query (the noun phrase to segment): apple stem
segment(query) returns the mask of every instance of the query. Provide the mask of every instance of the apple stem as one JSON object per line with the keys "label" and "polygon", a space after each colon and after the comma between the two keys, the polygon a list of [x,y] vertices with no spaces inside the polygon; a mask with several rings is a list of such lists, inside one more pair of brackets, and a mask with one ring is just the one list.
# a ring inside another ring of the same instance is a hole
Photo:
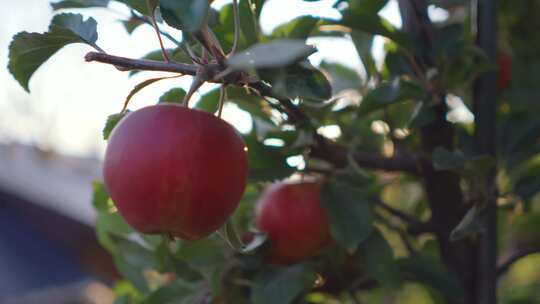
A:
{"label": "apple stem", "polygon": [[200,67],[197,71],[196,75],[194,78],[189,90],[185,96],[184,97],[182,103],[186,108],[189,108],[189,102],[194,93],[203,85],[205,81],[204,79],[205,79],[204,75],[206,74],[203,67]]}
{"label": "apple stem", "polygon": [[[160,31],[156,21],[155,14],[155,9],[151,12],[151,16],[150,16],[153,28],[154,28],[159,42],[163,58],[165,62],[170,62],[170,58],[169,58],[164,46]],[[149,9],[151,9],[150,6],[149,4]]]}
{"label": "apple stem", "polygon": [[223,107],[225,102],[227,98],[226,87],[225,85],[224,85],[220,87],[220,91],[219,104],[217,117],[221,118],[222,114]]}

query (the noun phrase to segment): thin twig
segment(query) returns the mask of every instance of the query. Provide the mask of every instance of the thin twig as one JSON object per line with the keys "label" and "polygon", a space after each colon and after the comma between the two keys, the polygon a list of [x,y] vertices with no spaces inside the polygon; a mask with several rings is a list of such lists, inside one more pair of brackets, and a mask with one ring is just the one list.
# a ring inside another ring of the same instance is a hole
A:
{"label": "thin twig", "polygon": [[[178,46],[180,46],[182,43],[176,39],[171,35],[169,33],[158,29],[160,34],[165,37]],[[146,17],[137,15],[136,13],[132,11],[132,18],[133,18],[140,21],[152,26],[152,21],[148,20]]]}
{"label": "thin twig", "polygon": [[421,225],[425,224],[414,217],[388,205],[381,201],[375,198],[374,203],[374,204],[382,209],[386,210],[388,212],[392,215],[396,217],[409,224],[417,225]]}
{"label": "thin twig", "polygon": [[170,62],[170,60],[164,47],[164,45],[161,36],[160,31],[155,18],[155,14],[156,13],[152,12],[151,17],[152,25],[155,30],[156,34],[158,38],[161,50],[163,57],[166,62]]}
{"label": "thin twig", "polygon": [[89,52],[85,57],[86,62],[95,61],[110,64],[122,68],[126,71],[133,70],[158,71],[171,72],[195,76],[197,72],[198,66],[174,62],[167,62],[143,59],[133,59],[96,52]]}
{"label": "thin twig", "polygon": [[241,29],[240,22],[238,0],[233,0],[233,6],[234,26],[234,38],[232,47],[229,56],[234,55],[236,52],[238,47],[240,36],[240,27]]}

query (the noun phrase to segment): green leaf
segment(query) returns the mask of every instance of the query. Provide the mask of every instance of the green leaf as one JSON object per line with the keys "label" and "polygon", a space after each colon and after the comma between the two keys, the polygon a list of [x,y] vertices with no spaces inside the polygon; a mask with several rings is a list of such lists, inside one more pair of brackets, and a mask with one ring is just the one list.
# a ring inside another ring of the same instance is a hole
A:
{"label": "green leaf", "polygon": [[143,292],[148,292],[150,289],[143,271],[155,268],[155,260],[151,251],[137,243],[122,237],[112,236],[116,249],[113,254],[115,264],[122,277],[128,280],[139,290]]}
{"label": "green leaf", "polygon": [[[226,102],[234,103],[241,109],[249,113],[253,116],[259,118],[268,123],[274,124],[270,118],[270,113],[264,109],[264,105],[265,101],[259,96],[247,93],[244,88],[233,86],[227,86],[227,98]],[[212,113],[216,112],[219,104],[220,89],[216,88],[203,95],[199,101],[195,105],[196,108]]]}
{"label": "green leaf", "polygon": [[76,8],[80,8],[103,7],[107,7],[110,1],[108,0],[63,0],[65,1],[60,1],[52,3],[51,4],[53,10],[65,9]]}
{"label": "green leaf", "polygon": [[170,284],[162,287],[161,287],[150,294],[139,304],[152,304],[163,303],[188,304],[195,303],[196,300],[201,297],[200,289],[204,288],[201,284],[197,284],[187,283],[181,280],[178,280]]}
{"label": "green leaf", "polygon": [[323,186],[321,197],[321,204],[327,215],[330,225],[330,231],[333,238],[350,253],[356,251],[358,245],[367,239],[373,230],[371,213],[369,204],[365,200],[362,193],[356,189],[345,184],[334,181],[329,181]]}
{"label": "green leaf", "polygon": [[207,0],[161,0],[160,5],[161,13],[163,18],[168,25],[181,30],[192,32],[199,30],[203,25],[209,11],[209,4]]}
{"label": "green leaf", "polygon": [[308,62],[303,62],[281,69],[259,70],[259,74],[266,80],[272,84],[272,90],[275,94],[288,97],[292,99],[299,98],[306,99],[310,101],[321,102],[330,99],[332,95],[332,88],[328,80],[324,74],[313,66]]}
{"label": "green leaf", "polygon": [[[191,58],[180,48],[176,48],[178,49],[167,49],[165,50],[171,60],[178,62],[191,64],[192,62]],[[163,55],[161,49],[158,49],[147,54],[143,57],[141,59],[153,60],[160,61],[164,61]],[[129,73],[130,77],[131,76],[142,71],[137,70],[131,70]]]}
{"label": "green leaf", "polygon": [[125,4],[129,7],[135,10],[141,14],[147,16],[151,16],[151,12],[149,10],[148,3],[147,5],[147,0],[115,0],[117,1]]}
{"label": "green leaf", "polygon": [[182,241],[178,250],[175,254],[175,257],[183,260],[195,269],[199,270],[210,267],[213,265],[221,263],[224,261],[224,251],[222,247],[222,243],[217,240],[214,236],[194,241]]}
{"label": "green leaf", "polygon": [[392,104],[412,99],[414,100],[422,98],[424,95],[423,89],[415,83],[399,79],[395,79],[392,81],[383,83],[378,87],[372,90],[365,96],[360,105],[359,110],[359,114],[366,114],[385,107]]}
{"label": "green leaf", "polygon": [[374,58],[373,59],[372,52],[373,40],[373,36],[357,30],[353,30],[350,34],[356,50],[361,60],[368,77],[370,77],[378,73]]}
{"label": "green leaf", "polygon": [[362,31],[372,35],[380,35],[391,39],[402,46],[408,48],[412,45],[408,37],[405,33],[400,31],[393,26],[385,19],[376,14],[365,11],[361,11],[349,9],[343,12],[343,17],[340,22],[343,25],[350,27],[355,30]]}
{"label": "green leaf", "polygon": [[258,118],[271,125],[275,125],[273,121],[270,119],[271,115],[269,111],[268,107],[265,107],[267,103],[264,99],[257,95],[250,93],[243,88],[235,86],[227,86],[227,102],[231,102],[236,104],[239,108],[250,113],[253,117]]}
{"label": "green leaf", "polygon": [[105,140],[109,140],[108,139],[114,128],[120,121],[123,118],[129,113],[129,111],[125,111],[127,112],[113,114],[108,116],[105,126],[102,132],[104,141]]}
{"label": "green leaf", "polygon": [[384,286],[391,288],[394,288],[398,286],[401,280],[398,266],[395,261],[393,251],[391,247],[387,241],[377,229],[374,230],[369,237],[360,247],[359,250],[362,254],[363,259],[365,259],[365,265],[367,273],[374,278]]}
{"label": "green leaf", "polygon": [[469,157],[464,164],[464,173],[468,176],[478,176],[482,177],[490,173],[490,171],[495,168],[496,162],[496,158],[490,155],[477,155],[479,156]]}
{"label": "green leaf", "polygon": [[92,17],[84,22],[81,14],[66,14],[58,14],[52,19],[48,32],[42,34],[36,33],[21,32],[15,35],[9,47],[9,61],[8,66],[9,70],[25,90],[29,92],[29,81],[31,77],[38,68],[62,47],[72,43],[85,43],[97,48],[96,42],[98,35],[96,29],[97,23]]}
{"label": "green leaf", "polygon": [[366,13],[377,14],[388,2],[388,0],[342,0],[349,2],[350,8],[348,9],[355,11]]}
{"label": "green leaf", "polygon": [[203,95],[199,101],[195,104],[195,108],[206,111],[211,113],[215,113],[217,111],[219,103],[220,90],[221,89],[217,88],[215,89],[210,91]]}
{"label": "green leaf", "polygon": [[340,92],[347,89],[356,89],[360,87],[362,82],[359,75],[357,71],[343,65],[335,63],[328,63],[324,61],[320,63],[320,68],[326,72],[329,76],[329,80],[332,86],[334,92]]}
{"label": "green leaf", "polygon": [[420,128],[427,125],[432,122],[438,117],[435,111],[432,106],[425,102],[419,102],[416,106],[410,120],[409,125],[410,128]]}
{"label": "green leaf", "polygon": [[272,37],[277,38],[302,39],[307,39],[312,31],[315,29],[319,20],[318,18],[311,16],[300,16],[284,24],[278,26],[272,33]]}
{"label": "green leaf", "polygon": [[290,65],[303,59],[314,53],[316,50],[314,47],[307,45],[301,40],[285,39],[280,39],[265,43],[256,44],[244,51],[232,57],[228,60],[228,64],[231,68],[239,70],[255,68],[271,68],[284,67]]}
{"label": "green leaf", "polygon": [[464,293],[460,283],[455,274],[448,272],[439,260],[430,256],[416,255],[397,261],[404,276],[408,278],[431,287],[445,295],[447,297],[453,299],[462,299]]}
{"label": "green leaf", "polygon": [[166,237],[162,237],[161,242],[157,246],[154,252],[154,255],[156,260],[157,266],[156,270],[162,272],[167,272],[174,271],[179,279],[190,282],[199,280],[203,279],[202,274],[189,265],[186,261],[175,256],[175,254],[171,251],[170,246],[170,240]]}
{"label": "green leaf", "polygon": [[387,68],[391,75],[414,75],[414,72],[411,67],[407,59],[396,47],[392,46],[387,52],[385,58],[385,67]]}
{"label": "green leaf", "polygon": [[142,20],[135,18],[130,18],[130,19],[123,21],[121,21],[125,28],[128,33],[130,34],[134,33],[132,32],[141,25],[145,24]]}
{"label": "green leaf", "polygon": [[160,0],[146,0],[146,3],[151,13],[153,13],[159,4],[160,2]]}
{"label": "green leaf", "polygon": [[311,289],[317,276],[313,270],[302,264],[298,264],[285,268],[268,269],[255,278],[253,290],[252,291],[252,300],[253,304],[273,304],[277,303],[284,304],[292,303],[302,292]]}
{"label": "green leaf", "polygon": [[453,152],[441,147],[434,148],[432,155],[432,159],[435,170],[459,170],[463,168],[465,164],[466,159],[464,155],[461,151],[455,151]]}
{"label": "green leaf", "polygon": [[463,218],[460,222],[452,231],[450,235],[450,241],[457,241],[462,239],[468,237],[481,233],[484,229],[481,222],[482,210],[484,210],[479,207],[475,205],[469,209]]}
{"label": "green leaf", "polygon": [[252,45],[258,43],[262,34],[260,32],[259,18],[262,7],[265,0],[240,0],[239,2],[240,24],[242,33],[245,38],[247,45]]}
{"label": "green leaf", "polygon": [[258,181],[272,181],[285,178],[291,175],[295,170],[287,164],[286,160],[288,156],[280,147],[266,146],[257,140],[256,131],[255,129],[249,135],[244,137],[244,140],[248,149],[249,176],[249,180],[253,182]]}
{"label": "green leaf", "polygon": [[183,99],[187,93],[184,89],[180,88],[173,88],[168,91],[161,96],[158,103],[182,103]]}
{"label": "green leaf", "polygon": [[174,75],[176,76],[171,76],[154,78],[148,79],[137,84],[130,92],[126,98],[124,102],[124,109],[122,110],[126,110],[127,107],[131,98],[141,90],[146,87],[156,82],[166,79],[177,78],[183,76],[181,75]]}
{"label": "green leaf", "polygon": [[[218,13],[218,20],[217,25],[213,26],[212,29],[221,44],[223,49],[227,52],[230,52],[234,41],[234,18],[233,7],[232,3],[223,6]],[[237,48],[238,46],[238,50],[242,50],[246,48],[249,44],[246,42],[246,38],[244,33],[244,29],[242,29],[239,38]],[[243,27],[242,21],[241,26]]]}
{"label": "green leaf", "polygon": [[106,189],[104,184],[101,182],[95,181],[92,183],[93,189],[93,196],[92,203],[95,209],[99,212],[108,212],[110,208],[109,207],[109,202],[108,204],[109,196]]}

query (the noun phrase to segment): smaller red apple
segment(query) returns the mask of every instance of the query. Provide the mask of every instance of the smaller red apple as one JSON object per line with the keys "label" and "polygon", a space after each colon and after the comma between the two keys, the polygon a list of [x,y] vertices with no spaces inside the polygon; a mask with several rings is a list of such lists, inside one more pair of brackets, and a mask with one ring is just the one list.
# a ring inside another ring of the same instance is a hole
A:
{"label": "smaller red apple", "polygon": [[270,246],[267,258],[270,263],[284,265],[303,260],[317,254],[330,240],[329,224],[325,214],[320,205],[320,197],[321,187],[319,183],[313,182],[299,182],[295,183],[281,182],[268,187],[258,200],[255,211],[257,228],[268,235]]}

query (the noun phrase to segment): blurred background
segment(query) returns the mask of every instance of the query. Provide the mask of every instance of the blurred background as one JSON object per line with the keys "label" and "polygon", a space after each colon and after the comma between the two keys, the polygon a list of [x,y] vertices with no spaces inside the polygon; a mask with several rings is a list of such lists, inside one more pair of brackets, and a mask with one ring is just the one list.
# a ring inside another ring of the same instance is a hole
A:
{"label": "blurred background", "polygon": [[[62,49],[34,74],[30,82],[31,93],[26,93],[7,70],[8,47],[13,35],[20,31],[45,32],[53,15],[49,0],[30,0],[18,1],[0,0],[0,266],[0,303],[112,303],[113,295],[108,287],[117,277],[111,258],[98,244],[93,231],[95,216],[91,203],[92,181],[101,179],[101,160],[105,147],[101,131],[108,115],[119,112],[127,95],[133,86],[141,81],[161,74],[145,72],[131,77],[107,65],[85,62],[83,58],[90,46],[75,44]],[[129,16],[129,9],[120,3],[112,2],[109,9],[86,9],[76,11],[97,20],[99,37],[98,42],[108,53],[128,57],[139,58],[156,49],[157,43],[153,29],[148,26],[140,26],[130,35],[118,20]],[[295,17],[308,14],[338,18],[338,12],[332,8],[333,0],[306,2],[299,0],[270,0],[264,7],[261,24],[264,31],[269,32],[278,25]],[[350,40],[334,38],[319,38],[307,41],[318,46],[319,52],[310,57],[311,63],[337,62],[356,70],[360,76],[364,71]],[[527,282],[540,282],[540,256],[534,255],[514,265],[503,282],[523,283],[540,288],[540,283],[531,285]],[[130,105],[132,110],[154,103],[163,92],[179,85],[188,88],[189,78],[162,81],[144,89],[133,98]],[[251,127],[250,116],[235,106],[230,105],[225,108],[224,115],[240,132],[248,132]],[[402,26],[396,1],[391,1],[380,13],[397,27]],[[413,285],[403,289],[402,303],[426,303]],[[375,41],[372,51],[377,61],[381,63],[384,40],[379,37]],[[431,6],[429,12],[433,20],[443,20],[449,16],[447,11]],[[419,189],[399,188],[395,195],[414,195]],[[463,119],[472,119],[468,110],[457,108]],[[213,6],[219,7],[231,1],[214,1]],[[339,136],[336,132],[329,128],[329,137]],[[204,86],[201,91],[209,91],[213,86]],[[280,9],[283,3],[287,4],[287,10]],[[172,32],[182,36],[178,31],[168,28]]]}

